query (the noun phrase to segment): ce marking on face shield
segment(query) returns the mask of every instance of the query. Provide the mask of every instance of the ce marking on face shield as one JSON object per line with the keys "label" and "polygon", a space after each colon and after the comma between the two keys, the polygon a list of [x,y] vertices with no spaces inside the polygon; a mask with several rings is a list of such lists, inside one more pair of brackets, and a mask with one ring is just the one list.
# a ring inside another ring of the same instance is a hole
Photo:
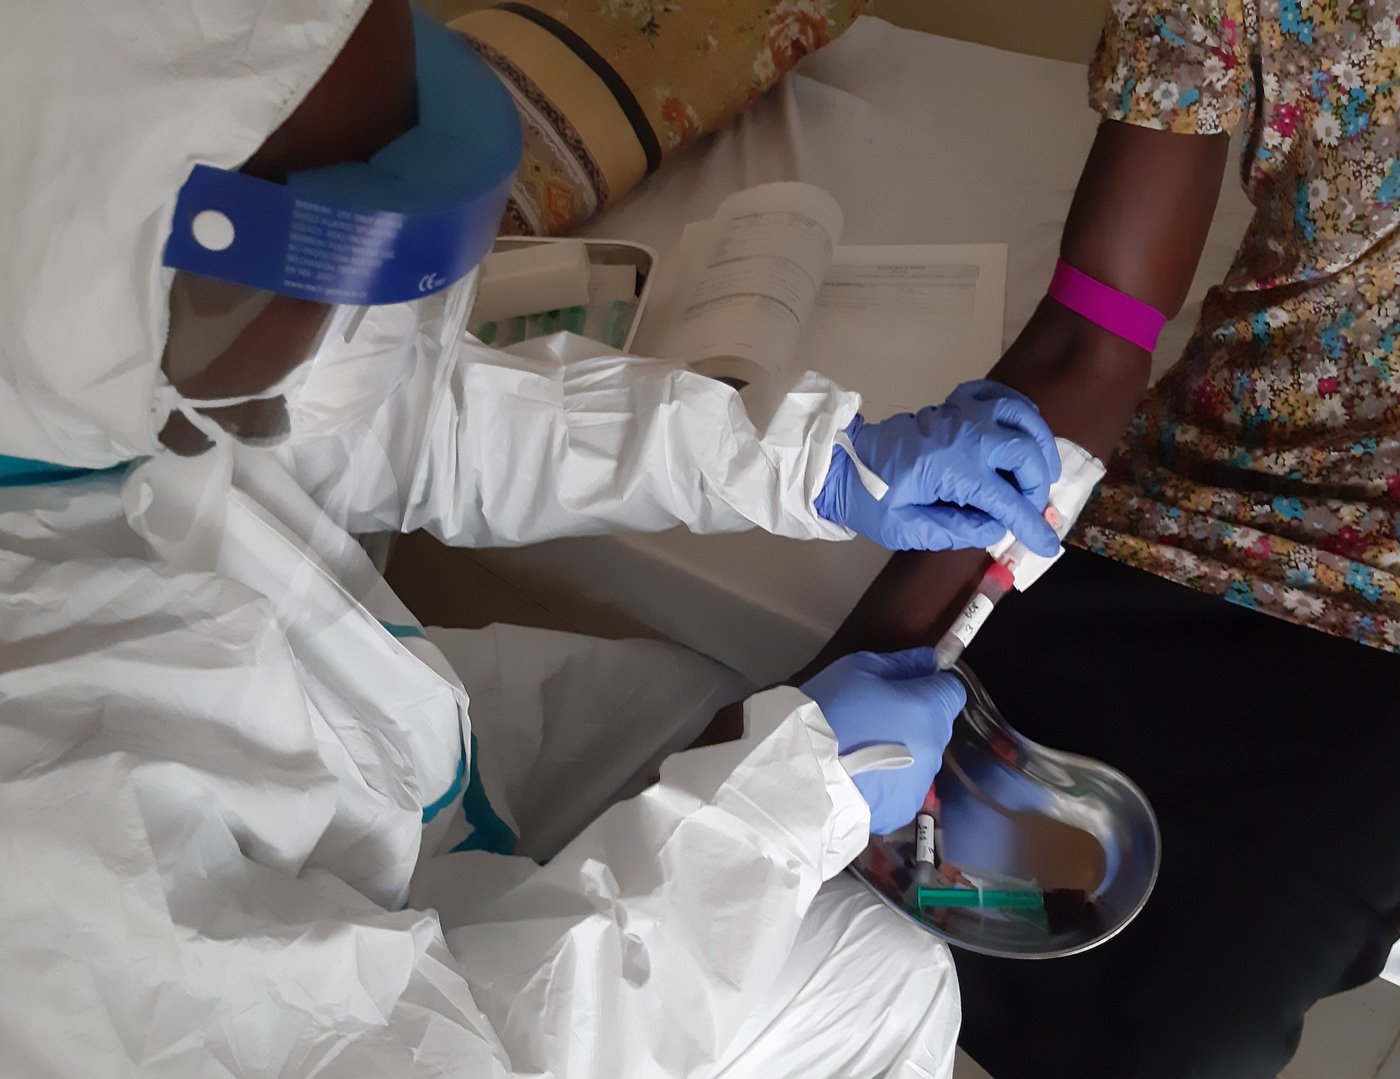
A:
{"label": "ce marking on face shield", "polygon": [[425,293],[443,287],[447,282],[446,278],[435,273],[430,273],[422,276],[419,280],[418,285],[418,289],[420,293]]}

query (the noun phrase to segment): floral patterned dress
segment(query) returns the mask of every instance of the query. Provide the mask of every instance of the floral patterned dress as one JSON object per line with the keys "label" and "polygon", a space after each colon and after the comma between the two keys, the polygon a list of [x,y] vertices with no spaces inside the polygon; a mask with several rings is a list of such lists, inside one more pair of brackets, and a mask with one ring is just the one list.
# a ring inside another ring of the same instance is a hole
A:
{"label": "floral patterned dress", "polygon": [[1395,123],[1400,96],[1400,0],[1114,0],[1090,77],[1092,102],[1107,118],[1182,133],[1215,133],[1243,126],[1242,179],[1256,212],[1225,282],[1211,291],[1187,351],[1146,397],[1110,467],[1109,478],[1077,529],[1076,542],[1094,551],[1241,605],[1378,648],[1400,652],[1400,295],[1396,291],[1400,254],[1400,144]]}

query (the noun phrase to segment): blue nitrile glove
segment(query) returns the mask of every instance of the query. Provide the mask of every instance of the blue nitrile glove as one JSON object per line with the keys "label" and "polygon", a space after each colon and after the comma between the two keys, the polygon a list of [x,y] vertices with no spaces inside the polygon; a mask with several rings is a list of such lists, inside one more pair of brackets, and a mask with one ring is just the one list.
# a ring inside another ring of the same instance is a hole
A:
{"label": "blue nitrile glove", "polygon": [[1053,434],[1032,401],[1009,387],[988,379],[959,385],[943,405],[866,424],[859,415],[846,431],[861,462],[887,484],[890,490],[878,501],[862,482],[859,469],[840,445],[834,450],[829,474],[814,504],[821,516],[893,550],[934,550],[986,547],[998,542],[1008,530],[1035,553],[1051,557],[1060,548],[1058,539],[1043,517],[1050,485],[1059,478],[1061,465]]}
{"label": "blue nitrile glove", "polygon": [[966,689],[955,675],[938,672],[935,650],[926,646],[888,654],[860,652],[836,660],[800,687],[819,707],[836,736],[843,764],[852,772],[856,752],[880,746],[903,745],[913,764],[854,774],[851,778],[871,809],[871,833],[886,834],[911,822],[920,808],[937,773],[956,718],[966,704]]}

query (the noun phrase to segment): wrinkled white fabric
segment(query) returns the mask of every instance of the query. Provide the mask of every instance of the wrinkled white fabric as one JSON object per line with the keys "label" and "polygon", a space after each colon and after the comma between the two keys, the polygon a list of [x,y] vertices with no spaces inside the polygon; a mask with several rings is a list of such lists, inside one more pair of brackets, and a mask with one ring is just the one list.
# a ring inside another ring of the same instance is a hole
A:
{"label": "wrinkled white fabric", "polygon": [[[864,843],[868,811],[834,756],[834,739],[815,706],[788,689],[753,699],[748,735],[732,744],[665,757],[660,783],[623,802],[609,788],[666,756],[736,687],[730,673],[672,646],[588,643],[528,632],[466,642],[478,704],[346,530],[427,526],[453,542],[508,543],[609,528],[768,528],[791,535],[838,537],[811,509],[835,436],[858,401],[815,375],[798,380],[772,420],[754,431],[732,391],[697,377],[560,338],[513,357],[470,343],[442,349],[431,318],[421,323],[409,355],[385,322],[387,400],[368,410],[359,373],[316,368],[305,379],[330,427],[349,416],[357,425],[313,444],[261,451],[225,442],[194,460],[156,452],[168,280],[159,259],[177,189],[194,163],[237,167],[293,109],[353,30],[365,0],[201,5],[79,2],[19,7],[0,46],[0,236],[0,454],[97,468],[152,455],[119,473],[0,491],[0,1051],[5,1075],[620,1076],[760,1074],[785,1048],[751,1022],[767,1012],[774,1031],[806,1032],[871,989],[872,964],[832,944],[824,992],[788,991],[820,980],[785,965],[804,940],[820,952],[855,914],[821,889]],[[946,949],[881,910],[882,928],[859,952],[905,951],[912,986],[853,1058],[844,1027],[825,1034],[834,1074],[874,1074],[940,1039],[950,1061],[956,1022]],[[493,829],[557,854],[548,864],[469,848]],[[554,793],[572,796],[571,813],[550,812]]]}
{"label": "wrinkled white fabric", "polygon": [[[467,726],[467,696],[441,651],[424,639],[396,639],[382,625],[409,619],[353,542],[328,542],[326,519],[286,475],[256,468],[252,451],[233,462],[206,458],[0,494],[0,862],[0,1034],[8,1074],[675,1076],[772,1075],[771,1062],[825,1044],[833,1075],[885,1074],[906,1058],[946,1075],[956,1034],[956,995],[947,950],[865,893],[821,888],[865,842],[868,812],[835,757],[834,739],[816,708],[794,689],[773,690],[751,700],[745,739],[666,758],[660,782],[582,827],[627,765],[644,768],[676,738],[686,738],[737,685],[716,664],[665,644],[602,641],[507,628],[440,636],[463,651],[480,706]],[[560,818],[564,847],[544,868],[522,857],[449,850],[469,829],[456,802],[424,828],[422,811],[448,790],[460,747],[479,724],[482,784],[494,809],[513,826]],[[223,495],[219,529],[202,504],[211,486]],[[320,557],[296,557],[310,530],[319,532]]]}
{"label": "wrinkled white fabric", "polygon": [[366,425],[347,426],[337,436],[283,450],[284,459],[334,517],[356,533],[424,528],[448,543],[475,546],[509,546],[615,530],[656,531],[683,524],[695,532],[733,531],[754,526],[795,538],[849,539],[852,533],[818,516],[812,506],[829,470],[833,441],[859,409],[859,398],[813,372],[794,375],[763,430],[756,430],[737,392],[723,384],[662,361],[622,355],[577,335],[560,334],[504,352],[467,340],[446,358],[436,351],[431,323],[420,331],[420,358],[410,379]]}
{"label": "wrinkled white fabric", "polygon": [[[614,801],[636,794],[658,776],[662,760],[693,743],[719,708],[746,695],[752,688],[731,670],[668,642],[598,639],[574,634],[498,624],[477,631],[428,627],[427,638],[437,647],[470,692],[472,731],[493,777],[500,777],[499,797],[509,811],[521,838],[516,851],[540,861],[548,860]],[[581,721],[578,697],[587,686],[587,713],[600,721]],[[621,720],[630,716],[674,717],[637,726]]]}
{"label": "wrinkled white fabric", "polygon": [[0,158],[0,238],[0,453],[77,466],[106,467],[156,448],[151,408],[167,322],[166,297],[171,276],[160,263],[178,189],[195,163],[237,168],[291,112],[330,65],[370,0],[290,0],[286,3],[156,4],[75,0],[59,4],[12,4],[0,53],[0,128],[6,151]]}
{"label": "wrinkled white fabric", "polygon": [[[714,1075],[716,1079],[805,1079],[812,1076],[879,1076],[885,1079],[951,1079],[954,1063],[953,1043],[961,1018],[956,972],[948,951],[930,947],[925,932],[872,901],[869,891],[850,875],[841,875],[822,888],[799,929],[794,945],[759,1011],[743,1024]],[[889,1017],[897,1016],[908,1037],[896,1046],[890,1038]]]}

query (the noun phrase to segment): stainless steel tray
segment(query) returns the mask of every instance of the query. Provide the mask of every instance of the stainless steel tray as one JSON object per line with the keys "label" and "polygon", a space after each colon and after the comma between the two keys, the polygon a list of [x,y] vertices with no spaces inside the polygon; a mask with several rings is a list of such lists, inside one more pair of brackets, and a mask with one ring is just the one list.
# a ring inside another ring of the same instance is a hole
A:
{"label": "stainless steel tray", "polygon": [[1016,958],[1055,958],[1085,951],[1114,936],[1139,913],[1154,887],[1160,861],[1160,835],[1154,813],[1143,793],[1121,773],[1099,761],[1046,748],[1021,736],[1003,718],[972,672],[959,664],[955,671],[968,687],[968,706],[956,723],[936,784],[941,803],[946,860],[965,868],[1036,881],[1043,888],[1083,889],[1093,900],[1084,911],[1057,917],[962,907],[921,914],[910,904],[914,826],[884,837],[875,837],[849,869],[888,903],[928,931],[959,947],[989,955]]}

